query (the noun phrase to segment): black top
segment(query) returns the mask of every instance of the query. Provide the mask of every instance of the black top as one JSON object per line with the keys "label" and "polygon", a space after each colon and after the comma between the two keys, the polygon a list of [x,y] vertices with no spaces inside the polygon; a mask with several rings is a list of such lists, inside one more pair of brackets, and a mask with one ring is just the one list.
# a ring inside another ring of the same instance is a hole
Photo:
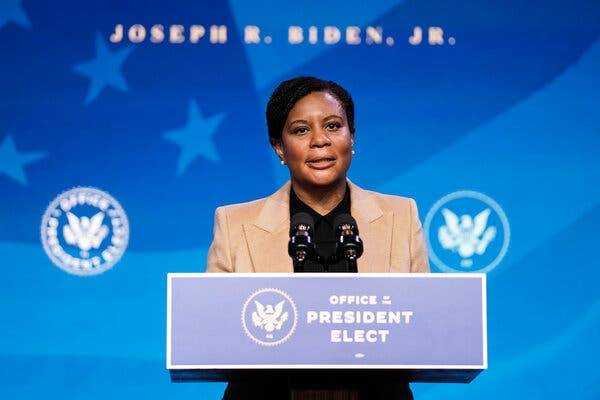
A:
{"label": "black top", "polygon": [[315,244],[316,250],[322,261],[320,264],[314,265],[294,266],[294,272],[358,272],[355,270],[351,270],[344,260],[336,262],[332,258],[335,252],[335,244],[337,240],[335,233],[334,221],[337,216],[341,214],[350,214],[351,207],[350,198],[350,187],[346,184],[345,194],[342,200],[326,215],[321,215],[305,203],[297,196],[292,187],[290,190],[290,219],[295,214],[301,212],[307,212],[314,220],[314,236],[313,240]]}

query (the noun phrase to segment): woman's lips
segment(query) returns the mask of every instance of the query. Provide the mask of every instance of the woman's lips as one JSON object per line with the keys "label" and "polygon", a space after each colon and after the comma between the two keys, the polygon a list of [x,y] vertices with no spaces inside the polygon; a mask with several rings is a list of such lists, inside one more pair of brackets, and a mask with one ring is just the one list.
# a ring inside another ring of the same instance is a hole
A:
{"label": "woman's lips", "polygon": [[326,169],[331,167],[336,164],[334,163],[337,161],[333,158],[319,158],[321,159],[316,159],[307,161],[306,163],[310,168],[320,170]]}

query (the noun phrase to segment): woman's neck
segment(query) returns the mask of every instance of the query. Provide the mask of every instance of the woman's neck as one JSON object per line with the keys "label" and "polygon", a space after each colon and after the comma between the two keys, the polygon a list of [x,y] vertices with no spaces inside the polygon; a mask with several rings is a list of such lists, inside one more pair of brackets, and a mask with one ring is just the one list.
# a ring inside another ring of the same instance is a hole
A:
{"label": "woman's neck", "polygon": [[325,187],[306,186],[292,179],[292,187],[299,199],[321,215],[326,215],[340,203],[344,197],[346,188],[346,177],[333,185]]}

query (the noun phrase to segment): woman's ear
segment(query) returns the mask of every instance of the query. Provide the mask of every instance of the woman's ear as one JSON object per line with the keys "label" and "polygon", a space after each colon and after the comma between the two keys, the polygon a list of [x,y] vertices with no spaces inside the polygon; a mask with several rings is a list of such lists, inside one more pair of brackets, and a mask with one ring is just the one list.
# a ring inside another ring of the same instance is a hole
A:
{"label": "woman's ear", "polygon": [[282,142],[281,140],[273,140],[271,143],[271,144],[277,155],[280,160],[285,161],[284,155],[285,155]]}

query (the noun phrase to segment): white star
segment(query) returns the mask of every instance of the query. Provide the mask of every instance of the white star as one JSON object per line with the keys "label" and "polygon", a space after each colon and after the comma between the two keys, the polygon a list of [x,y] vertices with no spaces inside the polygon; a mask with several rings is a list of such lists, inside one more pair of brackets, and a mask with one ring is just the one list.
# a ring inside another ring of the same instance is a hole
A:
{"label": "white star", "polygon": [[22,0],[0,0],[0,28],[4,25],[11,21],[26,28],[30,28],[31,24],[26,14],[23,9],[21,4]]}
{"label": "white star", "polygon": [[11,137],[7,135],[0,147],[0,173],[5,174],[26,187],[27,183],[27,179],[23,167],[40,159],[46,157],[46,153],[40,152],[19,153],[15,146],[14,142]]}
{"label": "white star", "polygon": [[126,82],[121,72],[122,65],[132,50],[132,48],[127,48],[117,51],[112,52],[108,48],[100,34],[96,35],[96,57],[94,60],[76,65],[74,68],[80,74],[90,78],[91,82],[85,101],[87,105],[96,98],[105,87],[110,86],[124,91],[128,90]]}
{"label": "white star", "polygon": [[207,159],[215,162],[219,161],[219,156],[215,146],[213,136],[224,117],[224,113],[204,119],[195,101],[191,101],[189,105],[188,117],[188,121],[186,126],[180,129],[168,131],[164,135],[165,139],[172,141],[180,147],[181,152],[178,160],[177,175],[182,175],[194,159],[201,155]]}

